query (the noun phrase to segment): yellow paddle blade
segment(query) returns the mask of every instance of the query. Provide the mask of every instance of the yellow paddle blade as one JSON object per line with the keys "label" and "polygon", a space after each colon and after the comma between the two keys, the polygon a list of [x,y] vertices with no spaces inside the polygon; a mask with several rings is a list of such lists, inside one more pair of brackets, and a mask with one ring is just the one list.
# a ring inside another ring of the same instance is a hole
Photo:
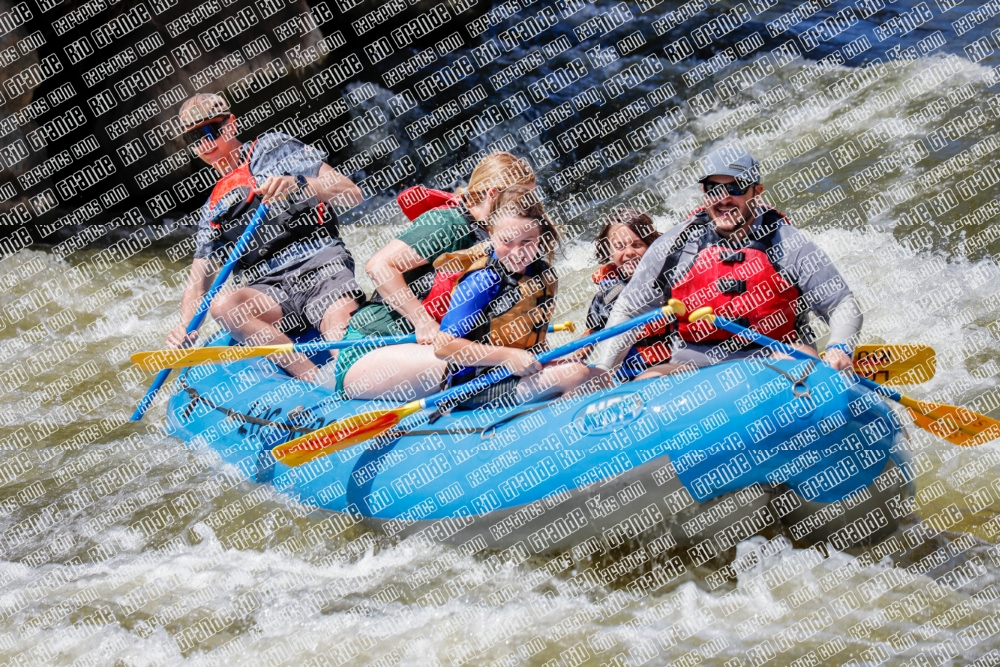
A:
{"label": "yellow paddle blade", "polygon": [[1000,438],[1000,421],[958,406],[921,401],[902,396],[899,402],[907,408],[917,426],[955,445],[968,447],[981,445]]}
{"label": "yellow paddle blade", "polygon": [[376,437],[396,426],[402,419],[422,409],[420,401],[415,401],[396,408],[370,411],[342,419],[322,428],[275,447],[272,452],[276,460],[291,467],[302,465],[310,461]]}
{"label": "yellow paddle blade", "polygon": [[137,352],[131,356],[131,361],[144,370],[159,370],[167,368],[180,368],[209,363],[225,363],[250,358],[268,356],[272,354],[290,353],[294,351],[294,344],[252,347],[234,346],[218,346]]}
{"label": "yellow paddle blade", "polygon": [[[697,309],[688,316],[688,322],[695,322],[703,319],[710,318],[707,320],[710,324],[714,322],[714,317],[713,308],[709,306],[705,306]],[[683,310],[682,312],[679,314],[683,314]]]}
{"label": "yellow paddle blade", "polygon": [[863,377],[883,385],[896,385],[919,384],[930,380],[936,372],[936,357],[934,349],[925,345],[859,345],[854,351],[854,372]]}

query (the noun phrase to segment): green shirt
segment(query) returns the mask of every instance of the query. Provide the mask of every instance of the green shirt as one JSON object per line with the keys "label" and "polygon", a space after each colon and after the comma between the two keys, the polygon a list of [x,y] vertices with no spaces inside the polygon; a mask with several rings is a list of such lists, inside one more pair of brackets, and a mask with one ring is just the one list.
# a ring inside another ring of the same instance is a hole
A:
{"label": "green shirt", "polygon": [[[427,265],[405,272],[403,276],[407,284],[419,299],[428,292],[433,281],[433,262],[443,254],[469,248],[486,237],[478,235],[463,207],[427,211],[419,216],[410,227],[397,235],[397,239],[411,247],[419,256],[427,261]],[[366,336],[402,335],[413,333],[414,329],[407,319],[382,302],[364,306],[353,315],[350,324],[352,329]]]}

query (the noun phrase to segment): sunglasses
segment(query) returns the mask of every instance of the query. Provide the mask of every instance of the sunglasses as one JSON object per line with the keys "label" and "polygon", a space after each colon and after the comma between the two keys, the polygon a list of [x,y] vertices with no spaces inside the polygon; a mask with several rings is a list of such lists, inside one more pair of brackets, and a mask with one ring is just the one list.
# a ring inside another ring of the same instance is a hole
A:
{"label": "sunglasses", "polygon": [[703,193],[722,198],[723,189],[729,196],[742,196],[746,194],[749,189],[758,183],[751,183],[741,188],[736,181],[723,184],[717,183],[702,183]]}
{"label": "sunglasses", "polygon": [[185,142],[190,145],[195,143],[197,148],[206,138],[213,143],[218,139],[229,132],[222,129],[232,117],[232,114],[225,117],[211,121],[205,124],[184,132],[182,136]]}

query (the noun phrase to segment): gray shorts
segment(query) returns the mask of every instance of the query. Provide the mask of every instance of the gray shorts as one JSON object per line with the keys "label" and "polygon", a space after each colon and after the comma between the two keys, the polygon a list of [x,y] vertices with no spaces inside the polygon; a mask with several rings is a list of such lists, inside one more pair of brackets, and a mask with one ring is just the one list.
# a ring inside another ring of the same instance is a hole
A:
{"label": "gray shorts", "polygon": [[323,248],[312,256],[286,270],[264,276],[246,286],[264,293],[278,303],[285,318],[293,315],[303,320],[314,328],[319,329],[324,315],[329,307],[345,296],[351,296],[361,305],[366,298],[355,278],[355,262],[341,239],[334,239],[332,244]]}

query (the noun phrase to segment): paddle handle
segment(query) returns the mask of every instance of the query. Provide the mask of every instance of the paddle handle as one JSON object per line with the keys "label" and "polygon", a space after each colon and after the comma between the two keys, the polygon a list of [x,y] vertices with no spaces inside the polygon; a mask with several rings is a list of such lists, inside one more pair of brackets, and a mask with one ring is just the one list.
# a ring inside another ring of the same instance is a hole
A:
{"label": "paddle handle", "polygon": [[[654,310],[617,325],[603,329],[536,356],[537,362],[544,364],[628,331],[673,314],[673,309],[669,306]],[[447,389],[434,395],[422,399],[421,403],[422,407],[431,407],[458,396],[467,397],[512,375],[511,371],[505,366],[497,366],[485,374],[461,385]]]}
{"label": "paddle handle", "polygon": [[[224,265],[220,270],[212,284],[186,328],[186,333],[190,334],[198,330],[206,317],[213,300],[234,270],[238,261],[249,245],[251,238],[268,213],[268,205],[262,203],[257,209],[246,229],[238,240]],[[169,376],[171,369],[163,369],[157,375],[131,417],[131,421],[140,421],[148,409],[156,395]]]}
{"label": "paddle handle", "polygon": [[565,322],[557,324],[550,323],[548,326],[547,333],[551,333],[564,331],[575,332],[575,324],[570,320],[565,321]]}
{"label": "paddle handle", "polygon": [[[826,362],[784,343],[722,317],[713,314],[715,326],[765,347],[781,352],[800,360],[816,360],[822,363]],[[902,402],[902,395],[891,389],[878,384],[856,374],[856,380],[865,387],[880,394],[898,402]]]}

